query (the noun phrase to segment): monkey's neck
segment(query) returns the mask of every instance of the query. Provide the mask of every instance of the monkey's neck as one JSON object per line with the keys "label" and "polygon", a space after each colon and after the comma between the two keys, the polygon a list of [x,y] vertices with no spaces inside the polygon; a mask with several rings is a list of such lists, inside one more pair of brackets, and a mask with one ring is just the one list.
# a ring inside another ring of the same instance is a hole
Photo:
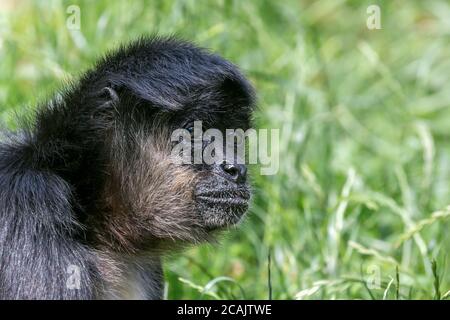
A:
{"label": "monkey's neck", "polygon": [[144,256],[111,254],[99,253],[99,269],[105,280],[100,291],[101,295],[98,299],[129,299],[133,300],[150,299],[163,299],[163,274],[161,258],[158,256]]}

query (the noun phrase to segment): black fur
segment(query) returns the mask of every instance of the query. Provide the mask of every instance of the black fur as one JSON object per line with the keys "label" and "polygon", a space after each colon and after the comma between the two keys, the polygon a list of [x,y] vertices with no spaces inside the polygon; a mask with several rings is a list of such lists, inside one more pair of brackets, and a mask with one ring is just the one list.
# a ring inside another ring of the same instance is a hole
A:
{"label": "black fur", "polygon": [[[107,55],[93,68],[82,75],[79,80],[67,86],[55,99],[38,107],[35,119],[16,133],[4,133],[0,146],[0,299],[91,299],[104,297],[114,280],[106,279],[109,271],[102,270],[104,259],[114,261],[114,268],[124,264],[113,257],[120,254],[139,255],[161,245],[149,235],[145,241],[133,234],[122,244],[121,239],[129,236],[118,231],[119,237],[110,234],[106,226],[112,219],[121,219],[109,214],[104,188],[118,170],[114,164],[121,161],[122,167],[127,167],[127,162],[135,153],[137,132],[148,137],[157,123],[171,129],[184,126],[190,121],[199,119],[211,126],[222,128],[249,128],[253,102],[253,89],[233,64],[190,43],[170,38],[151,37],[138,40]],[[150,274],[139,276],[151,283],[155,278],[158,283],[147,290],[146,298],[161,298],[161,273],[152,271],[159,263],[159,257],[151,260]],[[81,289],[66,288],[68,265],[77,265],[81,271]],[[121,142],[120,147],[112,142],[118,137]],[[144,230],[151,234],[153,229],[148,226]],[[134,217],[128,221],[141,221]],[[128,229],[133,230],[133,222]]]}

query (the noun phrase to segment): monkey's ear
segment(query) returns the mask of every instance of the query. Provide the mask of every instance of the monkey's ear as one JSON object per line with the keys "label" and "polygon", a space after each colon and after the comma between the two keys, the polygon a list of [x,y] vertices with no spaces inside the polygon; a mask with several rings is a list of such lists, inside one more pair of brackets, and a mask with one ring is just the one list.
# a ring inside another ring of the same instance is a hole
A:
{"label": "monkey's ear", "polygon": [[106,87],[104,87],[100,92],[100,96],[103,102],[102,106],[109,106],[117,104],[119,101],[119,97],[117,93],[112,87],[108,86]]}

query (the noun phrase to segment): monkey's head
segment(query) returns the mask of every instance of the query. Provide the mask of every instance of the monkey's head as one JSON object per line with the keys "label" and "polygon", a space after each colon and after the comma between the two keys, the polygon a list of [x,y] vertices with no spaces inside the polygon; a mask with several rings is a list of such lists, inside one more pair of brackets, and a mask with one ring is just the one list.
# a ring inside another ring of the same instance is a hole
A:
{"label": "monkey's head", "polygon": [[[172,39],[146,38],[135,42],[108,55],[65,94],[59,107],[48,110],[40,115],[41,128],[45,127],[46,117],[64,128],[64,140],[70,141],[64,153],[70,156],[71,161],[64,160],[60,170],[74,187],[79,207],[80,220],[102,243],[128,250],[146,249],[172,242],[197,242],[211,239],[212,234],[238,223],[248,209],[250,194],[246,165],[225,153],[213,163],[194,159],[196,152],[202,152],[213,141],[205,138],[185,135],[174,141],[173,134],[176,129],[185,129],[188,134],[193,133],[194,122],[201,121],[202,130],[216,129],[226,137],[226,129],[241,129],[245,132],[251,125],[251,116],[254,105],[254,92],[249,83],[233,64],[216,55],[189,43]],[[181,155],[173,149],[182,142],[186,145],[187,139],[191,144],[191,162],[179,162]],[[50,135],[48,127],[40,135]]]}

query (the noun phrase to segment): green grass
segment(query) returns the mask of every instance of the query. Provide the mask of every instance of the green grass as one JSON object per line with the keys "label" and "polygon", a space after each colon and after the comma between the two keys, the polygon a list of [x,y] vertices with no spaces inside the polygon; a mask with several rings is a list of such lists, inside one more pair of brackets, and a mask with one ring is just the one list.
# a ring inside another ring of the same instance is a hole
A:
{"label": "green grass", "polygon": [[[256,115],[258,127],[281,129],[280,170],[275,176],[260,176],[254,167],[255,198],[251,213],[242,227],[232,232],[218,245],[204,245],[167,260],[167,298],[235,298],[264,299],[269,297],[269,269],[273,299],[435,299],[449,299],[450,275],[448,271],[450,246],[450,114],[450,4],[446,1],[376,1],[381,7],[382,30],[368,30],[366,8],[375,1],[194,1],[38,1],[34,2],[1,0],[0,13],[0,121],[15,127],[15,113],[26,114],[39,101],[51,95],[64,79],[75,77],[106,50],[143,33],[177,34],[216,51],[240,65],[256,86],[259,98],[259,109]],[[71,32],[65,27],[66,9],[71,4],[79,4],[81,11],[81,32]]]}

